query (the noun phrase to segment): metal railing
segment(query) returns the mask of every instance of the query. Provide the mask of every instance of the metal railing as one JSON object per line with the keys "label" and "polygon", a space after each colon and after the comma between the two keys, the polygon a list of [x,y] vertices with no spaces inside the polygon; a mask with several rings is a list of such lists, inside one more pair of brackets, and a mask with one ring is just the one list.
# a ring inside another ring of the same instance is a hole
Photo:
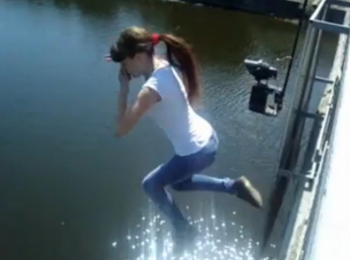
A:
{"label": "metal railing", "polygon": [[[283,235],[283,241],[279,251],[278,259],[286,259],[290,260],[309,259],[305,255],[309,254],[312,245],[311,241],[314,227],[313,222],[317,217],[318,207],[322,191],[322,186],[325,176],[324,166],[327,155],[334,117],[337,106],[338,90],[342,87],[343,67],[349,43],[350,24],[350,17],[349,12],[350,2],[322,0],[310,18],[302,52],[303,59],[300,64],[297,83],[288,124],[284,138],[281,161],[278,175],[297,178],[297,185],[293,205],[289,215],[286,228]],[[322,35],[324,31],[340,34],[332,70],[328,79],[315,75],[318,62]],[[303,132],[306,117],[314,120],[307,148],[304,156],[300,174],[294,171],[300,150],[299,145]],[[326,84],[326,89],[316,113],[307,111],[314,83],[318,81]],[[326,21],[327,14],[331,7],[343,8],[345,15],[343,23],[339,24]]]}

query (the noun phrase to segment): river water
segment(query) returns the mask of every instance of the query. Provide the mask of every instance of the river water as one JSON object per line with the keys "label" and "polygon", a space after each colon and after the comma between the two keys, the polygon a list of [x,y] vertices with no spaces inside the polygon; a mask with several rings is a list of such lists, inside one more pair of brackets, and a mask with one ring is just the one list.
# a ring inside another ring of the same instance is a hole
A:
{"label": "river water", "polygon": [[[259,188],[266,200],[273,183],[286,116],[286,109],[275,119],[252,113],[246,108],[251,86],[253,82],[243,65],[244,58],[262,58],[279,68],[279,84],[283,83],[287,63],[275,60],[290,54],[296,29],[294,25],[257,15],[158,1],[125,1],[58,0],[50,1],[0,0],[0,231],[0,259],[5,260],[45,260],[172,259],[167,256],[168,226],[163,223],[143,192],[140,183],[147,173],[172,155],[172,148],[163,134],[148,118],[144,118],[130,134],[121,140],[113,137],[113,120],[116,112],[117,66],[103,62],[103,56],[122,29],[132,25],[141,25],[158,32],[172,32],[186,38],[193,46],[201,65],[201,80],[204,94],[200,111],[216,128],[221,141],[218,162],[205,173],[220,176],[237,177],[244,174]],[[260,241],[267,210],[258,211],[229,195],[203,193],[173,194],[187,215],[206,231],[207,236],[201,238],[202,244],[197,251],[197,259],[253,259]],[[328,36],[321,59],[321,71],[326,72],[331,65],[332,51],[326,51],[336,44],[334,38]],[[135,95],[142,80],[136,80],[132,86],[131,100]],[[163,239],[156,248],[151,246],[159,228],[158,239]],[[165,255],[155,258],[155,251],[162,251]]]}

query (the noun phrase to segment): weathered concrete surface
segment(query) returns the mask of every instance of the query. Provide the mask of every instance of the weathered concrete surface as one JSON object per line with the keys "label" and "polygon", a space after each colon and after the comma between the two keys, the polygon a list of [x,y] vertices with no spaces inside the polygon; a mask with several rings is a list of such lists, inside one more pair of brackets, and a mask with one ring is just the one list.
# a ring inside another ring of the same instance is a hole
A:
{"label": "weathered concrete surface", "polygon": [[[303,257],[305,248],[307,248],[308,242],[307,232],[309,231],[310,224],[312,224],[314,215],[313,212],[315,209],[315,200],[318,190],[320,181],[324,178],[326,173],[323,169],[324,160],[326,156],[324,156],[316,167],[313,168],[311,172],[314,172],[314,188],[310,191],[306,191],[303,184],[301,182],[299,185],[293,211],[294,211],[295,217],[291,218],[288,224],[291,228],[291,233],[285,237],[286,241],[285,242],[288,246],[285,251],[280,252],[280,259],[291,260],[298,260]],[[339,38],[337,50],[335,56],[332,70],[328,78],[335,81],[340,79],[343,75],[343,68],[346,51],[349,43],[346,35],[340,35]],[[328,84],[320,101],[317,113],[319,116],[328,118],[328,113],[333,107],[333,100],[335,92],[335,88],[334,84]],[[325,146],[327,150],[327,140],[323,139],[322,136],[324,134],[328,135],[328,120],[324,120],[315,123],[314,127],[319,128],[316,132],[320,134],[318,141],[318,147],[320,143],[326,142]],[[350,14],[347,12],[344,19],[345,24],[350,24]]]}

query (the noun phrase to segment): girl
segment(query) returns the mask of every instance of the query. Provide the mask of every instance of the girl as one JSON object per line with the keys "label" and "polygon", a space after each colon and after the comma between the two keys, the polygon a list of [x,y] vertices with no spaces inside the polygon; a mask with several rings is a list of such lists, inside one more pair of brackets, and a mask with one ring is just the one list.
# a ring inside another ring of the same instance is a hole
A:
{"label": "girl", "polygon": [[[211,165],[215,160],[218,147],[218,138],[211,124],[196,113],[193,108],[194,102],[199,98],[200,88],[195,58],[188,44],[182,39],[170,34],[153,34],[145,29],[138,27],[131,27],[122,32],[118,40],[111,48],[107,59],[121,64],[119,75],[120,89],[118,96],[118,111],[115,125],[116,135],[121,136],[126,135],[134,126],[141,117],[147,113],[162,129],[173,145],[175,155],[169,161],[157,167],[144,178],[142,185],[144,190],[159,208],[172,222],[175,232],[175,239],[183,242],[187,238],[194,239],[195,232],[176,205],[171,195],[164,187],[168,186],[177,191],[212,191],[233,194],[257,208],[262,208],[262,199],[259,193],[244,176],[234,180],[227,178],[216,178],[200,174],[199,173]],[[129,90],[129,82],[131,77],[145,76],[145,81],[133,106],[127,106],[127,98]],[[166,43],[167,51],[167,60],[154,56],[154,48],[160,42]]]}

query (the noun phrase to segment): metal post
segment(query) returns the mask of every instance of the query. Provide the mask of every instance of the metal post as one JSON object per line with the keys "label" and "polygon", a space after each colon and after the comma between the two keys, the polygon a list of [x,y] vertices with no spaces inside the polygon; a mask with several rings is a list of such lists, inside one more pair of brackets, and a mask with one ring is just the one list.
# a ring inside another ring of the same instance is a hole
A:
{"label": "metal post", "polygon": [[[336,57],[343,52],[344,46],[339,44],[337,52],[331,75],[328,84],[331,84],[330,89],[333,89],[332,95],[328,96],[328,101],[323,112],[317,114],[322,117],[322,120],[316,117],[304,159],[301,174],[308,175],[308,178],[314,180],[315,184],[309,191],[305,191],[303,178],[298,182],[294,199],[293,208],[288,219],[287,228],[283,238],[283,242],[280,250],[278,259],[288,259],[291,257],[294,259],[308,259],[308,257],[303,256],[304,250],[309,249],[305,242],[312,237],[312,230],[309,230],[308,226],[311,223],[305,223],[306,220],[311,221],[314,219],[317,206],[314,198],[320,196],[322,189],[320,184],[325,176],[318,176],[323,170],[326,154],[327,156],[329,132],[332,128],[331,123],[334,112],[334,107],[329,102],[334,102],[337,98],[334,93],[339,82],[339,74],[338,70],[339,62],[344,57]],[[324,7],[324,12],[320,20],[316,20],[318,16],[313,16],[314,20],[323,26],[327,11],[331,3],[328,1],[323,1]],[[330,27],[319,29],[321,27],[310,22],[310,25],[318,31],[329,30]],[[339,30],[339,25],[333,25],[332,32],[344,33]],[[317,12],[319,15],[322,11],[322,5]],[[312,80],[318,80],[320,77],[315,76]],[[309,170],[311,173],[307,174]],[[341,25],[345,28],[346,26]]]}
{"label": "metal post", "polygon": [[[305,40],[302,54],[303,60],[298,75],[300,75],[297,82],[295,92],[293,97],[293,101],[286,128],[278,172],[274,188],[270,195],[270,200],[269,211],[264,233],[263,247],[265,247],[268,241],[283,202],[283,198],[287,190],[290,179],[297,165],[300,149],[300,145],[306,119],[304,112],[307,112],[316,74],[317,65],[319,57],[319,50],[322,31],[316,29],[311,25],[309,25],[307,30],[307,36]],[[326,15],[329,8],[320,8],[317,12],[322,14],[322,20]],[[289,176],[284,174],[280,174],[281,170],[283,172],[288,171],[292,173]],[[300,185],[303,185],[304,181],[303,179]],[[322,1],[326,4],[326,0]]]}

